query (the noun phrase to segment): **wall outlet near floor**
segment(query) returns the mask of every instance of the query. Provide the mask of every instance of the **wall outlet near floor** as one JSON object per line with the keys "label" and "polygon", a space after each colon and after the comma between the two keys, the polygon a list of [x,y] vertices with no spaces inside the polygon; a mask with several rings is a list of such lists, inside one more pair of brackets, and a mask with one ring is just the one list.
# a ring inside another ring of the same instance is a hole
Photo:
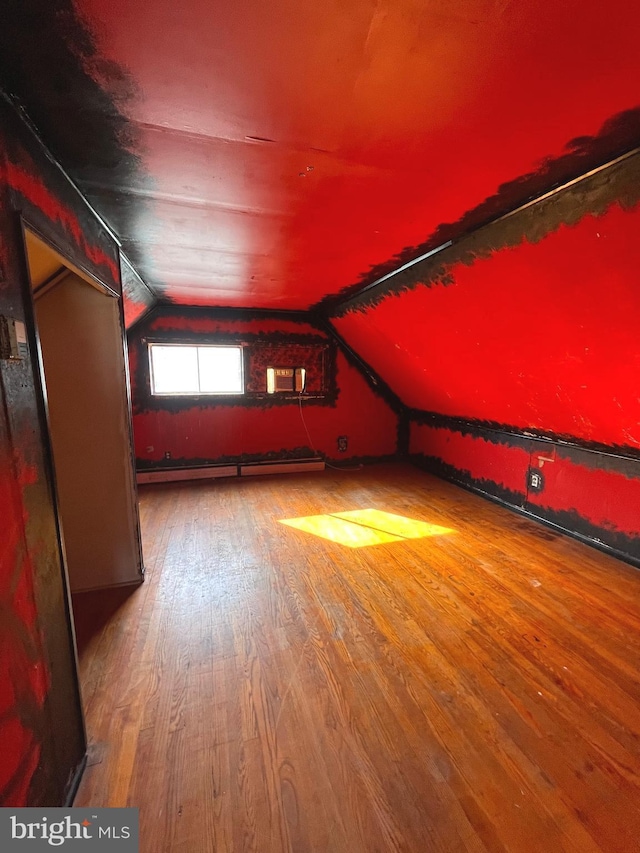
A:
{"label": "wall outlet near floor", "polygon": [[348,436],[338,436],[337,441],[337,448],[339,452],[346,452],[348,448]]}
{"label": "wall outlet near floor", "polygon": [[544,478],[542,473],[540,470],[533,468],[529,468],[527,476],[527,482],[528,490],[534,492],[541,492],[544,487]]}
{"label": "wall outlet near floor", "polygon": [[171,452],[169,451],[165,451],[164,454],[164,458],[165,460],[169,460],[173,457],[171,457]]}

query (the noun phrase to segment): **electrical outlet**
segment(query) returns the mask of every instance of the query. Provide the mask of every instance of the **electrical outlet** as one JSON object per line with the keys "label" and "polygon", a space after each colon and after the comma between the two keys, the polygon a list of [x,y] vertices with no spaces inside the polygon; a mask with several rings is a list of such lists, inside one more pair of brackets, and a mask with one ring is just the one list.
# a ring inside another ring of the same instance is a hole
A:
{"label": "electrical outlet", "polygon": [[164,455],[164,459],[169,460],[171,459],[171,452],[169,451],[165,451]]}
{"label": "electrical outlet", "polygon": [[527,478],[528,489],[533,492],[541,492],[544,488],[544,478],[542,473],[539,469],[529,468]]}
{"label": "electrical outlet", "polygon": [[337,441],[337,448],[339,452],[346,452],[348,448],[348,436],[338,436]]}

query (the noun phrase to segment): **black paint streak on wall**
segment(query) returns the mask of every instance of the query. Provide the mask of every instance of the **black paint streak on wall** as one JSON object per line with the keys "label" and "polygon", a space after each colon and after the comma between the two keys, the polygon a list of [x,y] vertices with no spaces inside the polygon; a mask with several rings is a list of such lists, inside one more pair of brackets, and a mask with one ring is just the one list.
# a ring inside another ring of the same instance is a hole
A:
{"label": "black paint streak on wall", "polygon": [[[579,156],[571,173],[562,181],[551,180],[552,171],[543,170],[541,178],[528,176],[505,186],[519,188],[521,192],[500,192],[453,225],[440,226],[427,242],[395,257],[360,284],[322,303],[321,307],[339,317],[350,311],[364,311],[389,295],[412,289],[421,283],[427,286],[446,285],[453,283],[452,270],[457,264],[472,265],[476,260],[488,257],[495,252],[525,242],[536,243],[563,225],[575,224],[588,214],[601,215],[615,202],[628,209],[640,202],[640,154],[635,153],[613,164],[523,208],[518,207],[583,174],[603,161],[592,162],[590,156]],[[626,128],[627,151],[640,143],[640,109],[623,114],[620,125]],[[409,261],[452,240],[453,245],[418,263],[364,292],[363,288]],[[493,204],[492,199],[501,199],[501,204]]]}
{"label": "black paint streak on wall", "polygon": [[624,473],[628,476],[638,476],[638,462],[640,462],[640,450],[634,447],[618,445],[611,445],[578,439],[570,435],[537,430],[530,428],[524,429],[494,421],[463,418],[409,408],[408,413],[412,422],[422,425],[455,431],[463,435],[480,438],[491,443],[527,448],[532,440],[544,445],[552,444],[558,454],[573,461],[579,460],[579,464],[602,469],[599,456],[610,457],[616,460],[613,470]]}
{"label": "black paint streak on wall", "polygon": [[[0,27],[0,86],[24,111],[54,157],[82,189],[89,201],[104,210],[93,188],[97,186],[128,186],[135,175],[138,183],[151,186],[150,178],[144,174],[139,156],[135,153],[140,147],[138,131],[124,114],[123,105],[138,96],[135,86],[126,69],[99,56],[95,38],[79,15],[72,0],[5,0],[2,7],[2,23]],[[137,199],[118,209],[118,229],[121,234],[131,233],[134,223],[145,211],[147,202]],[[140,262],[134,247],[129,254],[136,265]]]}
{"label": "black paint streak on wall", "polygon": [[606,471],[621,474],[630,479],[640,479],[640,453],[636,458],[612,452],[612,448],[605,446],[595,448],[567,445],[561,444],[554,444],[556,457],[566,459],[575,464],[589,469]]}
{"label": "black paint streak on wall", "polygon": [[596,525],[581,516],[574,510],[555,510],[549,507],[528,502],[526,493],[514,492],[491,480],[476,478],[467,470],[459,469],[437,457],[424,454],[412,454],[411,459],[412,463],[432,474],[491,500],[495,500],[508,508],[552,525],[559,530],[592,546],[611,553],[619,559],[640,567],[640,539],[631,537],[620,531]]}
{"label": "black paint streak on wall", "polygon": [[412,463],[445,480],[452,482],[488,496],[495,497],[504,503],[514,507],[523,508],[526,500],[526,492],[516,492],[499,485],[493,481],[473,477],[470,471],[459,469],[437,457],[424,454],[411,454]]}
{"label": "black paint streak on wall", "polygon": [[162,328],[151,330],[147,333],[140,336],[141,341],[147,343],[161,343],[165,342],[191,344],[219,343],[230,344],[240,341],[281,346],[289,344],[298,344],[312,346],[327,346],[332,343],[324,336],[311,333],[264,332],[220,331],[208,331],[181,329],[169,329]]}
{"label": "black paint streak on wall", "polygon": [[529,505],[528,512],[541,520],[549,523],[565,532],[582,540],[588,540],[588,544],[601,548],[609,549],[613,551],[616,557],[634,565],[640,566],[640,540],[628,536],[622,532],[598,526],[593,524],[582,517],[576,511],[554,510],[548,507]]}
{"label": "black paint streak on wall", "polygon": [[[5,90],[23,107],[56,158],[76,175],[97,167],[115,173],[137,168],[137,160],[130,152],[137,142],[129,123],[117,106],[117,100],[124,102],[134,96],[133,84],[121,68],[100,58],[92,35],[78,16],[72,0],[4,0],[2,12],[2,27],[0,31],[0,79]],[[110,81],[111,93],[107,93],[90,75],[89,69]]]}

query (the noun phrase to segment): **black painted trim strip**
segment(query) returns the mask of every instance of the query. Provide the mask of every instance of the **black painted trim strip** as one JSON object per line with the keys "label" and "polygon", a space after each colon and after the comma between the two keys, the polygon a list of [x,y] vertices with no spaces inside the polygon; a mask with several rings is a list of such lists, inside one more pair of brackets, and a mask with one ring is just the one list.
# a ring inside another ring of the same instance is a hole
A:
{"label": "black painted trim strip", "polygon": [[524,429],[498,422],[444,415],[424,410],[408,409],[409,419],[417,424],[449,430],[478,437],[482,437],[499,444],[511,444],[509,438],[540,442],[557,445],[560,449],[565,448],[603,455],[623,461],[640,461],[640,450],[622,445],[609,445],[594,441],[582,440],[567,434],[559,434],[533,429]]}
{"label": "black painted trim strip", "polygon": [[[134,265],[125,253],[120,248],[119,255],[122,289],[123,301],[125,296],[132,298],[140,294],[140,298],[134,301],[145,306],[144,310],[129,327],[125,326],[125,333],[131,329],[138,323],[154,308],[158,301],[157,295],[142,277]],[[125,268],[128,268],[136,284],[131,288],[131,278],[125,274]],[[131,295],[129,292],[130,289],[135,292]],[[146,297],[142,295],[146,293]]]}
{"label": "black painted trim strip", "polygon": [[372,391],[383,398],[394,411],[400,415],[407,412],[407,408],[400,398],[369,364],[351,347],[339,333],[328,318],[320,319],[321,326],[335,342],[342,351],[349,362],[361,372],[369,385]]}
{"label": "black painted trim strip", "polygon": [[[574,202],[584,215],[603,209],[603,199],[607,199],[605,206],[614,202],[630,203],[616,183],[616,177],[623,175],[634,201],[638,201],[637,180],[638,165],[633,162],[640,154],[640,149],[636,143],[633,148],[554,187],[497,216],[491,217],[471,226],[414,259],[362,286],[350,288],[335,296],[321,301],[313,308],[334,317],[340,317],[351,311],[364,311],[380,302],[390,294],[413,288],[420,284],[428,286],[451,284],[450,269],[460,263],[469,264],[476,258],[486,257],[493,251],[513,244],[514,226],[507,223],[515,218],[540,205],[542,213],[533,221],[529,215],[528,225],[518,237],[518,242],[525,239],[536,241],[540,238],[540,223],[544,213],[550,219],[546,229],[550,233],[566,222],[567,217],[557,196],[567,195],[574,190]],[[579,191],[574,189],[583,184]]]}
{"label": "black painted trim strip", "polygon": [[211,315],[214,319],[247,321],[265,319],[278,319],[304,323],[323,330],[318,316],[311,311],[303,310],[273,309],[263,308],[241,308],[225,306],[211,306],[185,305],[171,301],[164,296],[156,298],[156,303],[144,319],[150,321],[156,317],[181,315],[186,317],[193,316]]}
{"label": "black painted trim strip", "polygon": [[[430,250],[403,264],[372,282],[363,286],[360,290],[341,300],[335,308],[340,307],[345,304],[367,292],[373,290],[388,280],[410,268],[416,264],[426,260],[453,246],[454,240],[449,240]],[[505,217],[499,217],[496,222]],[[471,231],[466,234],[474,233]],[[512,213],[518,212],[514,210]]]}
{"label": "black painted trim strip", "polygon": [[305,346],[316,346],[328,349],[332,347],[332,341],[322,334],[286,332],[257,332],[229,331],[217,332],[183,329],[160,329],[148,331],[138,337],[142,343],[166,343],[203,344],[210,342],[212,338],[225,344],[245,344],[282,346],[288,344]]}
{"label": "black painted trim strip", "polygon": [[439,252],[451,241],[457,242],[472,233],[531,205],[539,203],[563,189],[570,189],[577,182],[636,151],[640,143],[640,106],[616,113],[606,120],[594,136],[584,135],[570,140],[558,156],[550,156],[541,161],[535,171],[527,173],[498,186],[495,193],[461,215],[456,222],[443,222],[420,244],[405,247],[384,262],[376,264],[360,276],[358,281],[322,298],[313,308],[327,314],[340,313],[340,306],[346,300],[357,299],[363,290],[401,272],[405,272],[403,279],[411,278],[407,271],[421,259],[431,258],[434,251]]}

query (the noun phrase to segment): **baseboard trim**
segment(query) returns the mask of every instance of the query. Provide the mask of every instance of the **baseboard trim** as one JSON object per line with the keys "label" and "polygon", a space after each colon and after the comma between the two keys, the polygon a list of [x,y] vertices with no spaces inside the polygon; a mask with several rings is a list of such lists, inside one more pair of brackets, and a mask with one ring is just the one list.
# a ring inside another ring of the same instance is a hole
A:
{"label": "baseboard trim", "polygon": [[230,477],[238,477],[238,465],[209,466],[182,468],[169,468],[150,470],[138,471],[136,476],[137,484],[144,484],[162,482],[173,482]]}
{"label": "baseboard trim", "polygon": [[230,478],[271,474],[278,474],[301,473],[312,471],[321,471],[325,469],[325,461],[320,457],[298,459],[262,461],[221,465],[207,465],[178,468],[151,469],[138,471],[136,477],[138,484],[143,484],[211,479],[216,478]]}
{"label": "baseboard trim", "polygon": [[325,462],[321,459],[306,460],[265,463],[251,463],[239,466],[239,476],[253,476],[270,474],[297,473],[304,473],[312,471],[321,471],[325,469]]}

